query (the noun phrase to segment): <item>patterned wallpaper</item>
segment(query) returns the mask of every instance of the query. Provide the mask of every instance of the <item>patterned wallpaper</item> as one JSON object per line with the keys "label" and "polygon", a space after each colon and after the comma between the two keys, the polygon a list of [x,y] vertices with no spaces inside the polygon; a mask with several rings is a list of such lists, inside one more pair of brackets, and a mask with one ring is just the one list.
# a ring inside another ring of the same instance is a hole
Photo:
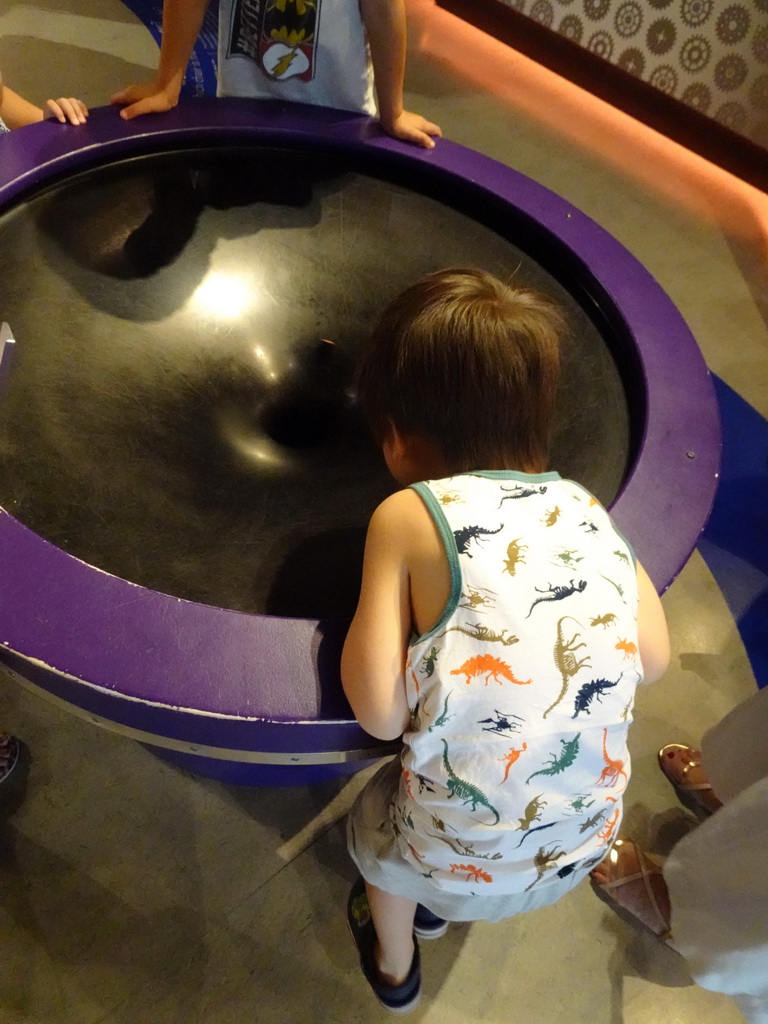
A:
{"label": "patterned wallpaper", "polygon": [[504,0],[508,5],[658,88],[768,148],[768,0],[586,0]]}

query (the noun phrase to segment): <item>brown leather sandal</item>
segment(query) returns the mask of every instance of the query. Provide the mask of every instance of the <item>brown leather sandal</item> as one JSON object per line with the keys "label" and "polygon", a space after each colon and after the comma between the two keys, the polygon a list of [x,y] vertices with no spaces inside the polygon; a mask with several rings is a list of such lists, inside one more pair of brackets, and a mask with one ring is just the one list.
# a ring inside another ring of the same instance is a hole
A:
{"label": "brown leather sandal", "polygon": [[[688,773],[694,768],[702,768],[701,752],[684,744],[670,743],[659,749],[658,757],[660,768],[673,787],[680,802],[700,818],[706,818],[712,815],[721,805],[714,793],[712,785],[708,781],[697,783],[688,782]],[[682,764],[682,770],[676,770],[678,762]]]}
{"label": "brown leather sandal", "polygon": [[[655,859],[645,853],[631,840],[618,839],[614,844],[602,864],[589,873],[597,893],[621,916],[626,916],[634,923],[639,922],[660,940],[670,945],[672,939],[669,916],[661,906],[668,907],[668,895],[660,864]],[[596,873],[605,875],[607,868],[608,880],[595,877]],[[634,896],[629,898],[629,886],[634,886]],[[625,902],[620,893],[621,889],[627,889]]]}

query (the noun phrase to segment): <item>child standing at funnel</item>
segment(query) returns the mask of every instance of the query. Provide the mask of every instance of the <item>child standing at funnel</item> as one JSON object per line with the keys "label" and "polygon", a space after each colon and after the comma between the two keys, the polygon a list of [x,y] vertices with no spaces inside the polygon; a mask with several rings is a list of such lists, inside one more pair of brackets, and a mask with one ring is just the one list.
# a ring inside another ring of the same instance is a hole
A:
{"label": "child standing at funnel", "polygon": [[348,917],[367,979],[385,1007],[402,1013],[419,1001],[420,965],[416,936],[438,937],[449,920],[497,920],[556,902],[604,858],[617,835],[630,768],[626,744],[635,687],[664,673],[670,652],[664,614],[653,586],[602,506],[583,488],[548,469],[548,452],[559,367],[560,312],[545,298],[523,288],[513,288],[478,270],[449,270],[427,276],[396,299],[384,313],[358,374],[359,399],[394,478],[405,487],[378,506],[369,526],[359,604],[345,644],[341,667],[345,692],[361,725],[374,736],[390,740],[403,734],[403,753],[371,779],[349,815],[349,846],[362,875],[349,896]]}
{"label": "child standing at funnel", "polygon": [[[374,87],[378,100],[379,119],[384,130],[395,137],[432,149],[432,136],[440,136],[440,127],[403,108],[403,86],[406,52],[405,0],[221,0],[219,10],[218,95],[283,100],[375,114]],[[112,102],[122,106],[121,116],[128,119],[144,113],[166,111],[176,105],[187,66],[210,0],[164,0],[161,53],[158,71],[153,82],[131,86],[112,96]]]}

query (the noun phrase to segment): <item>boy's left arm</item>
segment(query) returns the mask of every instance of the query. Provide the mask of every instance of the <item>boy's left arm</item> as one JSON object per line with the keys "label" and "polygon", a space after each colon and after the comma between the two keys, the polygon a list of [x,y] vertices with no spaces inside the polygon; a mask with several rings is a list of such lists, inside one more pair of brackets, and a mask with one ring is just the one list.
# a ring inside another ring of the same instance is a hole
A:
{"label": "boy's left arm", "polygon": [[88,115],[88,110],[84,103],[76,98],[61,98],[57,100],[48,100],[44,109],[31,103],[7,87],[4,86],[0,106],[0,115],[11,130],[40,122],[49,116],[54,117],[60,122],[75,125],[84,123]]}
{"label": "boy's left arm", "polygon": [[372,735],[385,740],[396,739],[404,732],[410,720],[404,677],[406,654],[411,625],[409,574],[405,561],[403,545],[404,525],[400,509],[400,492],[385,500],[374,512],[367,532],[360,599],[343,648],[341,666],[342,685],[359,724]]}
{"label": "boy's left arm", "polygon": [[43,120],[45,111],[29,102],[6,86],[2,90],[2,96],[0,100],[0,116],[11,130],[26,126]]}
{"label": "boy's left arm", "polygon": [[425,148],[434,148],[433,136],[441,136],[441,128],[416,114],[403,109],[403,91],[406,55],[406,31],[405,0],[359,0],[361,13],[370,46],[381,126],[387,133],[399,139],[417,144]]}

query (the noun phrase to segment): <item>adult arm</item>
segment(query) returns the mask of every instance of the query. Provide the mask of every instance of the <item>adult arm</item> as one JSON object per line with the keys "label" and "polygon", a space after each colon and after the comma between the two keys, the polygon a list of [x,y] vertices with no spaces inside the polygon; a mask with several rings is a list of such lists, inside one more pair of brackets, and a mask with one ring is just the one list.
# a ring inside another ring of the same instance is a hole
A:
{"label": "adult arm", "polygon": [[373,736],[387,740],[398,738],[407,727],[410,717],[407,701],[404,676],[407,647],[411,626],[409,579],[403,548],[404,525],[402,511],[402,491],[383,501],[373,515],[367,532],[360,599],[343,650],[341,668],[343,688],[360,725]]}
{"label": "adult arm", "polygon": [[127,120],[142,114],[166,111],[176,106],[186,70],[210,0],[163,0],[162,37],[158,70],[151,82],[131,85],[111,97],[112,103],[123,107],[119,115]]}
{"label": "adult arm", "polygon": [[638,615],[638,638],[639,652],[644,671],[644,682],[654,682],[660,678],[668,668],[670,660],[670,647],[668,629],[665,614],[659,597],[654,586],[643,567],[637,562],[637,569],[639,596]]}
{"label": "adult arm", "polygon": [[360,8],[370,47],[381,125],[387,133],[402,140],[412,142],[425,148],[433,148],[435,144],[431,136],[441,136],[440,128],[417,114],[404,110],[403,103],[403,92],[406,57],[406,29],[405,0],[360,0]]}

